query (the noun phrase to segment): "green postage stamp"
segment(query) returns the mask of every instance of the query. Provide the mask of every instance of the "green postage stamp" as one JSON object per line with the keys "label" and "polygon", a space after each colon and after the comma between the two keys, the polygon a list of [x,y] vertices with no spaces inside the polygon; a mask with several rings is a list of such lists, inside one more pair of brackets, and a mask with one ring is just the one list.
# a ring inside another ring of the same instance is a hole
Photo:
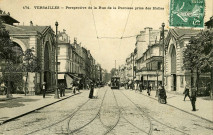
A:
{"label": "green postage stamp", "polygon": [[170,0],[170,10],[169,23],[171,27],[186,27],[199,28],[203,28],[204,26],[204,18],[205,4],[205,0]]}

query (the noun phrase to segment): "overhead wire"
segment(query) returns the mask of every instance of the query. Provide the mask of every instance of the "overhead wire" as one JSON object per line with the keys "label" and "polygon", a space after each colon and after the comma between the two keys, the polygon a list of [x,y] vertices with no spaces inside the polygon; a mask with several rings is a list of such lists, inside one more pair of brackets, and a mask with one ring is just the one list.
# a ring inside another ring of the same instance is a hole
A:
{"label": "overhead wire", "polygon": [[[122,33],[121,39],[120,40],[119,49],[120,51],[120,47],[122,42],[121,41],[123,38],[123,36],[125,32],[129,18],[131,10],[130,8],[127,18],[124,28],[124,29]],[[131,4],[131,8],[133,4],[133,0],[132,0]]]}
{"label": "overhead wire", "polygon": [[[98,41],[99,49],[100,51],[100,46],[98,34],[96,25],[94,13],[93,8],[92,9],[92,13],[94,26],[95,28],[96,36]],[[91,0],[90,0],[90,4],[92,8],[93,7],[92,4]]]}
{"label": "overhead wire", "polygon": [[[92,7],[92,12],[93,20],[94,25],[97,38],[99,47],[99,51],[100,49],[100,44],[99,39],[120,39],[119,50],[121,45],[121,40],[125,38],[130,38],[135,37],[138,35],[126,36],[125,37],[123,36],[126,30],[126,29],[128,22],[131,10],[131,9],[129,11],[126,22],[125,23],[125,24],[121,37],[99,37],[98,34],[97,27],[95,19],[94,12]],[[92,6],[93,8],[92,4],[91,0],[90,1],[91,8]],[[132,0],[131,5],[132,8],[133,2],[133,0]]]}
{"label": "overhead wire", "polygon": [[136,35],[131,35],[133,36],[129,36],[119,37],[98,37],[98,39],[119,39],[130,38],[138,36]]}
{"label": "overhead wire", "polygon": [[[131,10],[130,8],[127,18],[124,29],[122,33],[121,40],[125,32],[127,24],[129,19],[129,15],[130,15]],[[133,0],[132,1],[131,6],[131,8],[133,4]]]}

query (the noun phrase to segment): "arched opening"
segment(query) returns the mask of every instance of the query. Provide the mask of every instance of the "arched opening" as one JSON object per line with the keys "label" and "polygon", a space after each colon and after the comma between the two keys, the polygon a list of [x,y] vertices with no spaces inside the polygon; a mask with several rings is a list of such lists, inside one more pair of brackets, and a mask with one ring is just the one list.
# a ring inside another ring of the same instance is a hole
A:
{"label": "arched opening", "polygon": [[21,46],[15,42],[12,42],[11,46],[10,46],[11,51],[7,53],[9,53],[9,57],[11,64],[7,63],[9,62],[3,62],[5,63],[1,66],[5,69],[3,75],[4,80],[8,88],[9,86],[10,88],[10,93],[15,94],[13,93],[18,93],[23,92],[24,86],[24,81],[26,80],[23,80],[24,73],[22,69],[23,69],[23,50]]}
{"label": "arched opening", "polygon": [[172,80],[172,84],[171,87],[172,85],[172,90],[175,91],[176,91],[177,84],[176,75],[176,50],[174,45],[172,45],[171,51],[170,55],[171,53],[171,70]]}
{"label": "arched opening", "polygon": [[45,87],[46,91],[49,91],[51,87],[51,82],[52,84],[51,79],[52,81],[51,76],[52,78],[50,67],[51,69],[50,65],[51,65],[49,48],[49,44],[50,43],[46,42],[44,50],[44,75],[43,82],[45,82]]}
{"label": "arched opening", "polygon": [[12,51],[13,51],[12,58],[14,62],[14,64],[18,65],[22,63],[23,63],[23,54],[24,54],[23,50],[20,45],[15,42],[13,42]]}

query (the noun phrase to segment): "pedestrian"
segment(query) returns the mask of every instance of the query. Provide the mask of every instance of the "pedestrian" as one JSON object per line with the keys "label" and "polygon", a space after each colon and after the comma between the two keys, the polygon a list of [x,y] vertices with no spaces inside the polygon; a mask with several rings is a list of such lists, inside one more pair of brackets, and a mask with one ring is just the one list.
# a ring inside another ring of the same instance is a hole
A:
{"label": "pedestrian", "polygon": [[142,87],[142,82],[140,82],[139,85],[140,93],[142,93],[142,89],[143,85]]}
{"label": "pedestrian", "polygon": [[151,85],[149,84],[147,89],[147,93],[149,97],[150,96],[151,90]]}
{"label": "pedestrian", "polygon": [[64,83],[60,83],[59,86],[60,93],[60,97],[65,96],[65,84]]}
{"label": "pedestrian", "polygon": [[192,88],[191,95],[191,101],[192,107],[192,111],[196,111],[195,103],[196,103],[197,92],[195,88],[193,90]]}
{"label": "pedestrian", "polygon": [[7,89],[4,82],[2,83],[1,84],[1,89],[3,93],[3,95],[6,95],[7,91]]}
{"label": "pedestrian", "polygon": [[66,87],[64,82],[63,84],[62,91],[62,95],[65,96],[65,89]]}
{"label": "pedestrian", "polygon": [[59,83],[59,85],[60,97],[62,97],[62,83]]}
{"label": "pedestrian", "polygon": [[77,81],[77,86],[76,87],[78,88],[76,88],[80,94],[81,85],[80,87],[80,81]]}
{"label": "pedestrian", "polygon": [[74,79],[73,84],[73,93],[75,96],[76,92],[76,81]]}
{"label": "pedestrian", "polygon": [[42,92],[43,94],[43,98],[45,98],[46,92],[46,82],[42,82],[44,83],[41,85]]}
{"label": "pedestrian", "polygon": [[137,82],[134,82],[134,89],[136,93],[137,91]]}
{"label": "pedestrian", "polygon": [[187,84],[183,93],[184,94],[185,94],[183,102],[184,100],[185,102],[186,97],[188,96],[190,100],[189,89],[188,85]]}
{"label": "pedestrian", "polygon": [[87,89],[89,90],[90,88],[89,89],[89,84],[86,84]]}
{"label": "pedestrian", "polygon": [[100,88],[95,88],[93,94],[93,98],[97,98],[98,96],[98,89]]}
{"label": "pedestrian", "polygon": [[93,97],[94,87],[94,83],[92,81],[90,84],[90,89],[89,98],[92,99]]}
{"label": "pedestrian", "polygon": [[160,85],[158,91],[158,95],[159,93],[158,98],[158,102],[163,103],[167,104],[165,103],[167,103],[166,97],[167,99],[166,92],[163,86]]}

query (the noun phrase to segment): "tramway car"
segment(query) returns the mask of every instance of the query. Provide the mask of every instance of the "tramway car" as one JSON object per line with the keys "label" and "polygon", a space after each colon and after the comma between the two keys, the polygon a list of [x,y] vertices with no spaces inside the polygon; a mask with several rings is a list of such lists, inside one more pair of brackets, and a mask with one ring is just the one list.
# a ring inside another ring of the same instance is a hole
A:
{"label": "tramway car", "polygon": [[120,77],[112,77],[111,80],[111,89],[119,89],[120,87]]}

